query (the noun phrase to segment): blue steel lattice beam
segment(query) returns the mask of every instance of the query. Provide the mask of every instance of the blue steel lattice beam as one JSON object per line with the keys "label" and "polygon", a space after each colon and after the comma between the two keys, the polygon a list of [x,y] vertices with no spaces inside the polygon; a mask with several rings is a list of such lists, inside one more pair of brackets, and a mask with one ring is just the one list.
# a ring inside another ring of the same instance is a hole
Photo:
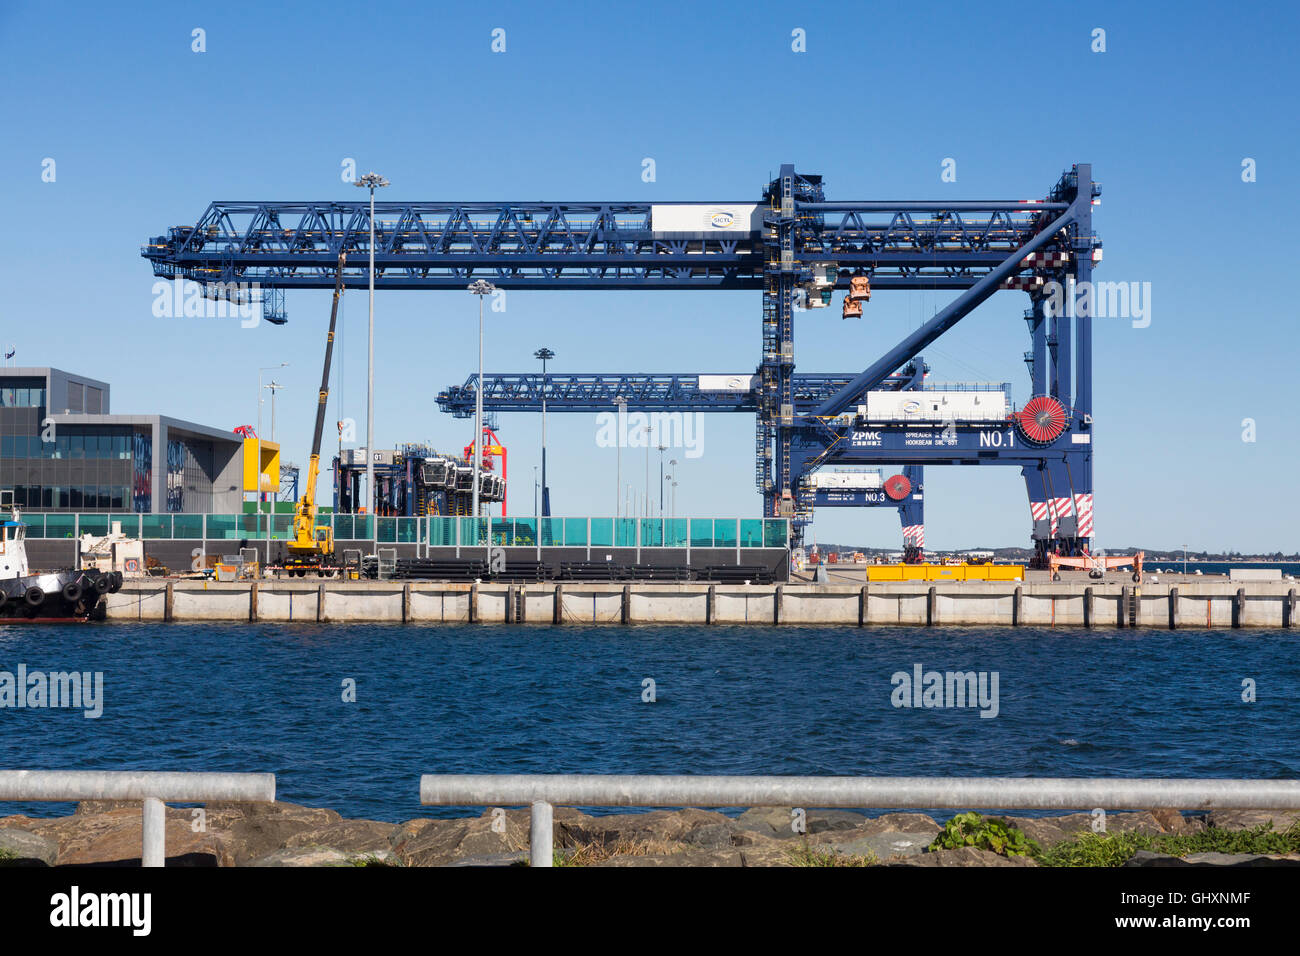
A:
{"label": "blue steel lattice beam", "polygon": [[[754,375],[713,375],[728,380],[727,388],[700,388],[701,375],[692,373],[547,373],[544,382],[541,373],[488,373],[483,399],[485,410],[512,412],[540,411],[544,389],[548,411],[600,412],[616,410],[616,399],[624,397],[632,409],[642,411],[753,412],[759,407]],[[793,385],[796,404],[807,411],[845,386],[853,377],[844,373],[806,373],[795,376]],[[460,419],[473,416],[478,375],[470,374],[462,385],[451,385],[437,394],[438,407]],[[909,387],[916,377],[906,372],[889,377],[884,386],[890,389]]]}
{"label": "blue steel lattice beam", "polygon": [[[764,284],[764,252],[762,231],[685,234],[653,230],[652,203],[494,203],[376,202],[376,288],[461,290],[471,278],[488,278],[501,288],[567,288],[762,289]],[[365,288],[370,212],[365,202],[218,202],[212,202],[194,225],[174,227],[141,247],[159,277],[181,277],[206,284],[256,283],[265,288],[332,288],[339,251],[350,252],[343,279],[346,287]],[[1043,204],[965,203],[973,209],[925,217],[913,215],[919,204],[906,203],[877,223],[861,210],[815,214],[821,236],[810,244],[801,235],[795,257],[800,262],[843,255],[847,266],[871,270],[876,289],[966,289],[1037,232]],[[666,202],[655,207],[694,205]],[[847,270],[838,285],[848,287]]]}

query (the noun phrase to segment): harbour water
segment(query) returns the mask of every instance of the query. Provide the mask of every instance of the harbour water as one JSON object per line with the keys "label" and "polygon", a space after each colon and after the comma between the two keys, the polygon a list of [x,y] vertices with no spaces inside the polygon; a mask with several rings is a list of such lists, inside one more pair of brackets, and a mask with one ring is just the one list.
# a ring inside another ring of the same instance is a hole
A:
{"label": "harbour water", "polygon": [[[620,627],[180,624],[0,627],[0,672],[103,672],[102,716],[87,719],[79,709],[0,707],[0,767],[8,769],[145,769],[274,771],[281,800],[333,808],[345,816],[392,820],[466,812],[418,806],[417,777],[428,772],[561,772],[1240,777],[1300,777],[1300,637],[1289,631],[1052,630],[980,628]],[[977,707],[899,707],[893,675],[919,666],[925,671],[974,671],[997,675],[997,716],[986,719]],[[73,810],[69,804],[0,804],[0,814],[58,815]],[[1252,680],[1257,700],[1243,701],[1244,680]],[[344,701],[348,681],[355,681],[355,702]]]}
{"label": "harbour water", "polygon": [[1189,561],[1185,566],[1181,559],[1172,561],[1148,559],[1145,568],[1148,573],[1163,571],[1194,574],[1198,571],[1203,575],[1227,575],[1232,568],[1259,569],[1279,569],[1283,576],[1300,577],[1300,563],[1292,562],[1259,561],[1239,562],[1207,562]]}

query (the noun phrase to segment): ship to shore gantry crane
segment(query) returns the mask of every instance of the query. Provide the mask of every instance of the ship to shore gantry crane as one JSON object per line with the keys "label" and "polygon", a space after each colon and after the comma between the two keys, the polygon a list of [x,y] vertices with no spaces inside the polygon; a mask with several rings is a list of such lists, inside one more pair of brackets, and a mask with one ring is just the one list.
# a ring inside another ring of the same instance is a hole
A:
{"label": "ship to shore gantry crane", "polygon": [[[761,293],[760,356],[757,366],[755,479],[768,515],[790,516],[796,540],[816,505],[817,487],[803,479],[831,466],[1006,465],[1020,467],[1029,495],[1032,537],[1038,556],[1083,554],[1093,539],[1092,320],[1084,296],[1102,248],[1092,229],[1092,209],[1101,192],[1089,164],[1074,164],[1040,200],[841,201],[827,199],[821,175],[801,174],[787,163],[753,200],[718,202],[386,202],[375,204],[375,287],[380,290],[458,290],[480,277],[503,289],[642,289],[756,290]],[[174,227],[141,249],[157,276],[189,279],[219,290],[257,283],[270,319],[284,320],[280,304],[285,290],[330,287],[339,252],[369,249],[370,216],[368,202],[212,202],[194,225]],[[797,309],[813,316],[843,290],[845,317],[861,315],[872,293],[899,290],[952,291],[955,299],[875,361],[809,408],[796,398],[794,320]],[[1030,397],[1016,408],[999,387],[924,388],[919,399],[883,391],[889,377],[1002,288],[1028,293]],[[342,279],[347,287],[365,287],[367,268],[350,264]],[[1068,289],[1064,308],[1052,288]]]}

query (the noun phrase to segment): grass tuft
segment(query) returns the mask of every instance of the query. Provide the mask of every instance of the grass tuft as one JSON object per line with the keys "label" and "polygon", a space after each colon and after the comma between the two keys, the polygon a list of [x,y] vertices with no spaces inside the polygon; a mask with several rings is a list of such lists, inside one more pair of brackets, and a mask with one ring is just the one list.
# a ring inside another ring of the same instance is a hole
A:
{"label": "grass tuft", "polygon": [[621,856],[642,856],[664,854],[680,851],[682,847],[652,840],[620,841],[610,844],[594,843],[585,843],[571,848],[554,850],[553,867],[576,867],[587,866]]}
{"label": "grass tuft", "polygon": [[845,854],[828,847],[821,847],[804,842],[797,847],[786,852],[792,865],[798,867],[867,867],[879,864],[879,859],[873,852],[863,855]]}

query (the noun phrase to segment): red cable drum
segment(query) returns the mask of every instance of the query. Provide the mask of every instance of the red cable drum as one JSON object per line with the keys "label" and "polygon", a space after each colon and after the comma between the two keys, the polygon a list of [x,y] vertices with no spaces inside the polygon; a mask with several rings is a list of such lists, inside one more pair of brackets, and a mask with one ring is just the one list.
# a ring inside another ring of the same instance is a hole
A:
{"label": "red cable drum", "polygon": [[883,484],[884,491],[891,500],[900,501],[907,497],[911,491],[911,484],[909,479],[901,474],[896,474],[885,480]]}
{"label": "red cable drum", "polygon": [[1037,444],[1049,444],[1057,439],[1065,428],[1067,416],[1064,406],[1054,397],[1041,395],[1031,398],[1015,416],[1018,430],[1027,441]]}

